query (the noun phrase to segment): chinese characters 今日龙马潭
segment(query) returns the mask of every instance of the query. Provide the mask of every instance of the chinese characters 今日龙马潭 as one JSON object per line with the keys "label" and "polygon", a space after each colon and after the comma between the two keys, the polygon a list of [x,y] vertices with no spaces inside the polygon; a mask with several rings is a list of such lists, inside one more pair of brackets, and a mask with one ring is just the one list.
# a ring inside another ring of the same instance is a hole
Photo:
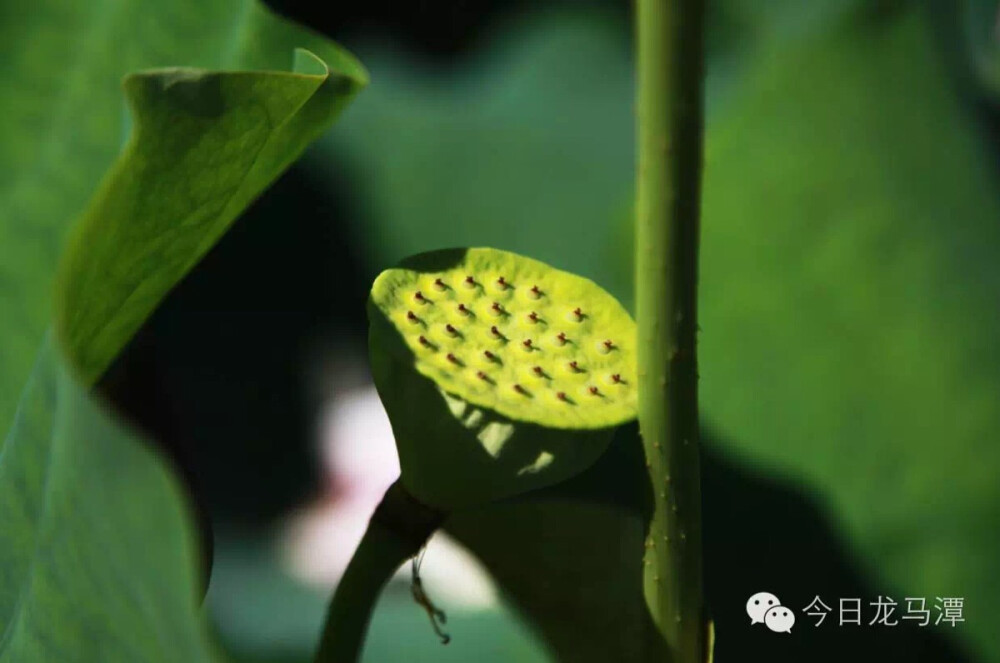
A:
{"label": "chinese characters \u4eca\u65e5\u9f99\u9a6c\u6f6d", "polygon": [[936,597],[929,603],[926,597],[905,597],[901,603],[888,596],[878,596],[876,600],[864,601],[860,598],[845,598],[831,599],[832,606],[827,604],[818,594],[802,611],[807,616],[812,618],[814,627],[832,624],[838,626],[885,626],[892,627],[907,623],[920,627],[946,625],[953,627],[964,621],[964,598],[956,597]]}

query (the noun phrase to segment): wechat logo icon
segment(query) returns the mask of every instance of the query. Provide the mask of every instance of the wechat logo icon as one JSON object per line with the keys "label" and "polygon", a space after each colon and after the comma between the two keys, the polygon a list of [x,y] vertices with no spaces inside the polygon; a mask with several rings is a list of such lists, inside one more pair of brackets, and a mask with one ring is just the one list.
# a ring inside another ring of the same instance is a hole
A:
{"label": "wechat logo icon", "polygon": [[764,623],[771,631],[778,633],[789,633],[795,621],[794,612],[788,608],[781,605],[779,600],[774,594],[767,592],[758,592],[749,598],[746,605],[746,611],[751,620],[751,625]]}

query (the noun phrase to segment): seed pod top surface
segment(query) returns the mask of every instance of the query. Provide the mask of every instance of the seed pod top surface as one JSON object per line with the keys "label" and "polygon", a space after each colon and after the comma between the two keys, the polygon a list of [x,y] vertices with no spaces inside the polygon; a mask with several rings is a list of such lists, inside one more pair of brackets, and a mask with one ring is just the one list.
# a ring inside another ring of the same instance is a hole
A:
{"label": "seed pod top surface", "polygon": [[435,251],[410,258],[399,267],[384,271],[373,284],[369,304],[372,323],[385,322],[398,333],[398,342],[388,342],[385,350],[412,364],[416,371],[437,383],[440,388],[478,406],[489,408],[507,417],[554,428],[587,429],[615,426],[636,416],[636,331],[634,321],[616,299],[592,281],[516,254],[488,248]]}

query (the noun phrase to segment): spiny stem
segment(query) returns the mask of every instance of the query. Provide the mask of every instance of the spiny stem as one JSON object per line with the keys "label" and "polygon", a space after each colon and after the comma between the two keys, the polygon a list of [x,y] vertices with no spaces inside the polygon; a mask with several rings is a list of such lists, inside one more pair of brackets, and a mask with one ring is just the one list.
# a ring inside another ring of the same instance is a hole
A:
{"label": "spiny stem", "polygon": [[646,546],[644,590],[655,624],[670,650],[672,663],[704,663],[706,655],[702,575],[702,545],[696,345],[696,295],[703,132],[704,0],[637,0],[638,138],[636,288],[639,347],[639,420],[655,503]]}
{"label": "spiny stem", "polygon": [[398,479],[388,490],[372,517],[365,534],[335,591],[328,613],[315,663],[354,663],[360,660],[368,625],[376,602],[384,586],[400,566],[417,554],[444,519],[444,513],[415,501]]}

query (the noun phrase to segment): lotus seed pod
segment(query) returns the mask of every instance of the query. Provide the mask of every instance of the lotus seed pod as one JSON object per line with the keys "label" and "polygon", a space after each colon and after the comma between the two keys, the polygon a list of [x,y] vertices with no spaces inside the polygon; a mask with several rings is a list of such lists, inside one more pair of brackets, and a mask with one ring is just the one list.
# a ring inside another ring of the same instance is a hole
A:
{"label": "lotus seed pod", "polygon": [[374,380],[391,422],[398,447],[404,486],[421,501],[444,510],[480,504],[557,483],[588,468],[606,449],[615,427],[636,417],[636,324],[616,299],[589,280],[509,252],[483,248],[438,251],[414,256],[376,278],[368,302],[370,355]]}

